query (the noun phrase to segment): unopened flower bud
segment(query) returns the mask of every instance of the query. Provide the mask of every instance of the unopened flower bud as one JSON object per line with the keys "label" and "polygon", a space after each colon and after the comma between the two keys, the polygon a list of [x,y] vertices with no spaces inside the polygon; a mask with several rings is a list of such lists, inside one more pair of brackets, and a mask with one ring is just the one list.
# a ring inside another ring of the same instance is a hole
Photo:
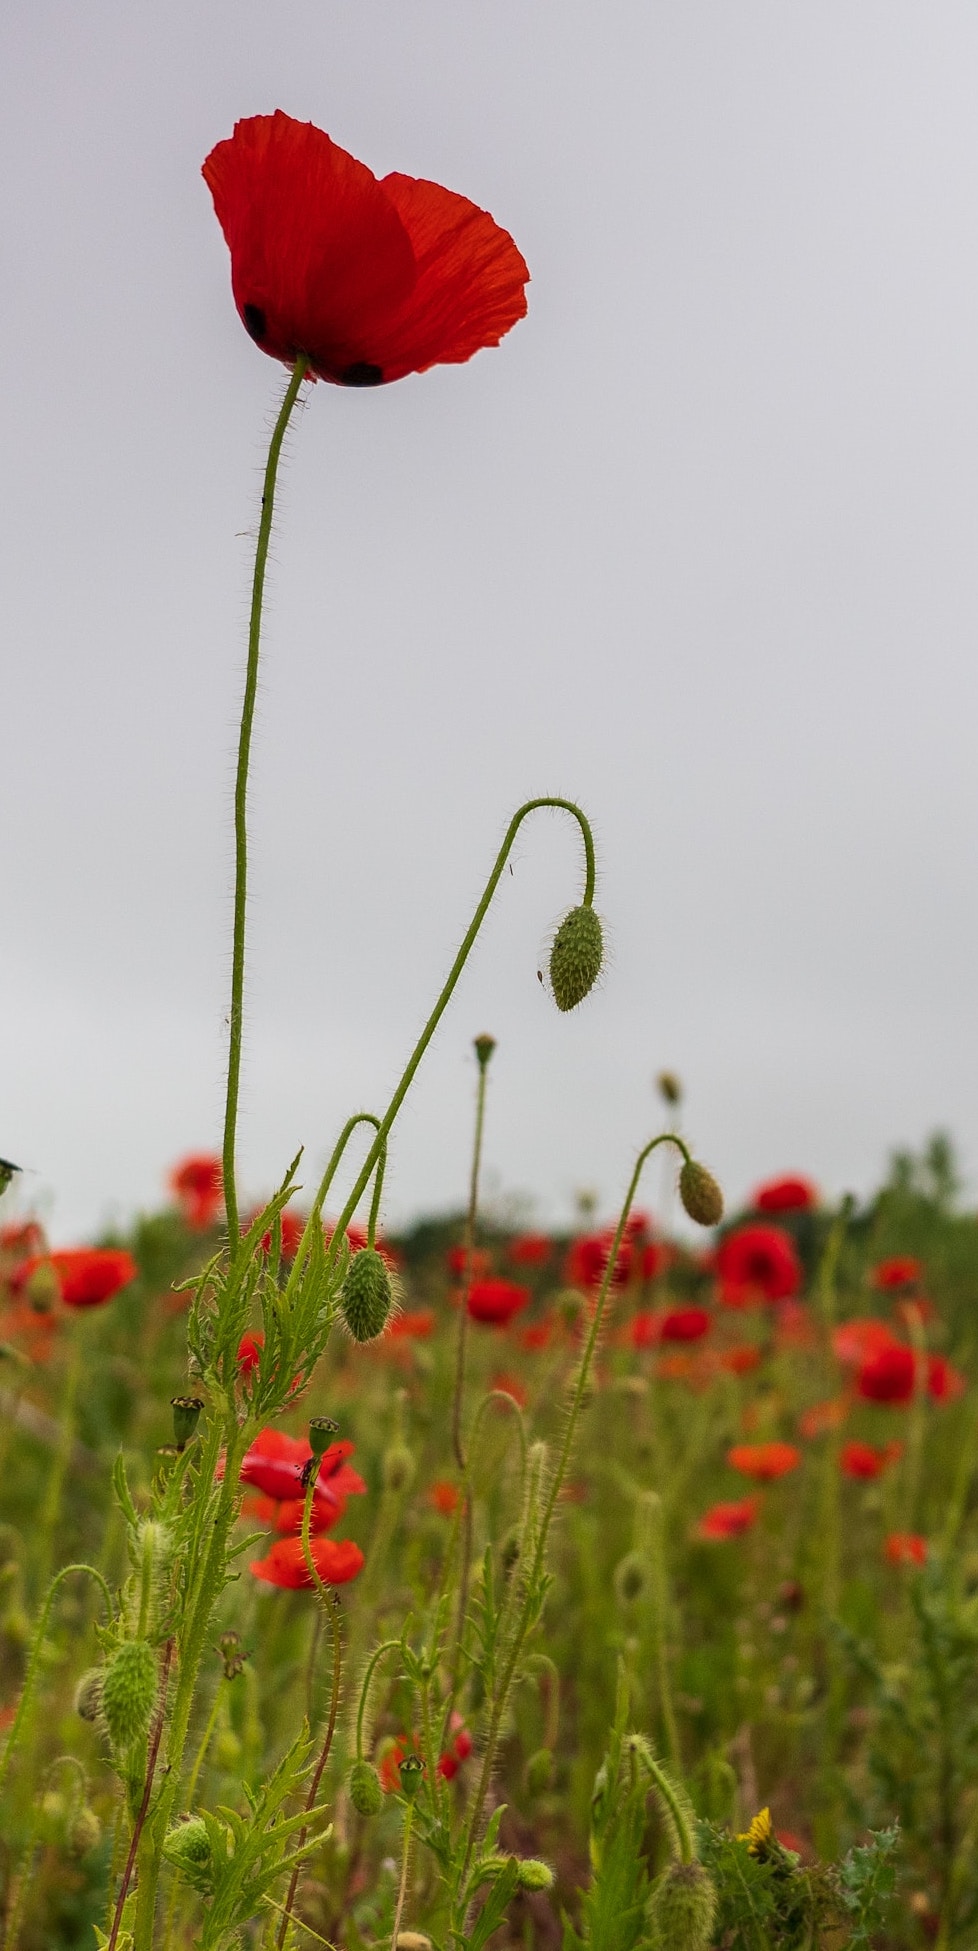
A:
{"label": "unopened flower bud", "polygon": [[376,1769],[368,1760],[361,1758],[354,1762],[349,1779],[349,1794],[354,1807],[361,1816],[368,1818],[377,1815],[383,1805],[384,1795],[379,1775]]}
{"label": "unopened flower bud", "polygon": [[191,1816],[170,1830],[163,1840],[163,1855],[191,1885],[206,1894],[213,1888],[213,1867],[211,1841],[203,1817]]}
{"label": "unopened flower bud", "polygon": [[90,1722],[96,1721],[101,1710],[104,1669],[95,1667],[82,1676],[77,1685],[74,1698],[75,1712],[83,1719]]}
{"label": "unopened flower bud", "polygon": [[518,1866],[518,1888],[530,1891],[543,1891],[552,1888],[554,1881],[554,1873],[546,1863],[539,1859],[520,1859]]}
{"label": "unopened flower bud", "polygon": [[632,1550],[619,1561],[614,1570],[614,1586],[619,1603],[626,1605],[633,1603],[642,1596],[648,1586],[648,1564],[640,1551]]}
{"label": "unopened flower bud", "polygon": [[698,1861],[688,1863],[672,1862],[653,1893],[651,1908],[653,1920],[662,1944],[672,1951],[706,1951],[710,1943],[717,1902],[715,1889],[710,1877]]}
{"label": "unopened flower bud", "polygon": [[496,1047],[496,1040],[488,1034],[481,1034],[474,1039],[474,1048],[480,1068],[485,1069]]}
{"label": "unopened flower bud", "polygon": [[157,1693],[157,1666],[153,1651],[145,1640],[124,1641],[112,1656],[103,1672],[101,1707],[113,1746],[117,1749],[127,1749],[147,1734]]}
{"label": "unopened flower bud", "polygon": [[371,1246],[353,1254],[341,1294],[340,1303],[346,1324],[353,1339],[360,1343],[368,1342],[381,1334],[387,1322],[393,1303],[393,1290],[388,1269],[382,1256]]}
{"label": "unopened flower bud", "polygon": [[197,1397],[180,1396],[170,1399],[173,1415],[174,1442],[181,1453],[195,1433],[200,1416],[204,1406],[203,1401]]}
{"label": "unopened flower bud", "polygon": [[415,1475],[415,1463],[411,1452],[404,1443],[395,1443],[384,1453],[382,1464],[383,1482],[386,1489],[394,1493],[399,1493],[410,1487]]}
{"label": "unopened flower bud", "polygon": [[554,1761],[552,1751],[545,1747],[536,1751],[528,1760],[526,1766],[526,1778],[528,1790],[532,1794],[538,1794],[549,1788],[553,1778]]}
{"label": "unopened flower bud", "polygon": [[592,907],[581,905],[570,911],[557,930],[550,955],[550,981],[555,1002],[562,1012],[570,1011],[588,995],[599,975],[603,956],[603,938],[601,924]]}
{"label": "unopened flower bud", "polygon": [[687,1159],[682,1166],[679,1178],[679,1193],[684,1210],[693,1221],[704,1227],[715,1227],[723,1218],[724,1204],[722,1190],[713,1175],[698,1161]]}
{"label": "unopened flower bud", "polygon": [[308,1438],[314,1458],[321,1458],[329,1446],[332,1437],[336,1435],[339,1426],[331,1417],[319,1416],[310,1419]]}
{"label": "unopened flower bud", "polygon": [[659,1073],[656,1081],[659,1092],[665,1102],[671,1106],[677,1106],[682,1100],[682,1088],[681,1081],[675,1073],[666,1070]]}
{"label": "unopened flower bud", "polygon": [[77,1857],[83,1856],[96,1847],[101,1839],[102,1830],[100,1821],[94,1810],[87,1804],[82,1804],[76,1811],[69,1826],[68,1844],[71,1854]]}

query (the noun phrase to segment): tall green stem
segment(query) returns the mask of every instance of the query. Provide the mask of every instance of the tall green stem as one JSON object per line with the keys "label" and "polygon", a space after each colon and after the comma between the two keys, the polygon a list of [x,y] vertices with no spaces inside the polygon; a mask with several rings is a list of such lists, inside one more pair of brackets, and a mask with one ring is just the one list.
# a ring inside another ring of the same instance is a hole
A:
{"label": "tall green stem", "polygon": [[273,431],[266,464],[252,590],[245,691],[240,726],[234,800],[235,842],[235,872],[232,976],[229,1027],[229,1053],[223,1151],[224,1191],[232,1262],[239,1252],[239,1228],[235,1173],[235,1150],[241,1055],[247,891],[247,793],[250,753],[257,687],[263,595],[279,461],[286,428],[308,368],[308,359],[298,356]]}

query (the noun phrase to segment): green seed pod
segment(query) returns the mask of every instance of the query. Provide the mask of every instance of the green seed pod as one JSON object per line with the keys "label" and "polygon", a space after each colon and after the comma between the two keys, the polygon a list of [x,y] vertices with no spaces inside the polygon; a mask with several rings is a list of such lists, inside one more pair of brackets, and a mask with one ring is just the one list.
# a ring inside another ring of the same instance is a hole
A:
{"label": "green seed pod", "polygon": [[518,1866],[518,1888],[530,1891],[538,1891],[549,1890],[554,1885],[554,1873],[546,1863],[539,1859],[521,1859]]}
{"label": "green seed pod", "polygon": [[552,1751],[545,1746],[534,1753],[528,1760],[526,1766],[526,1776],[527,1788],[531,1794],[538,1794],[550,1787],[553,1777],[554,1762]]}
{"label": "green seed pod", "polygon": [[173,1413],[174,1442],[179,1452],[183,1451],[195,1432],[204,1404],[201,1398],[186,1396],[178,1396],[171,1399],[171,1406]]}
{"label": "green seed pod", "polygon": [[713,1175],[701,1164],[694,1160],[685,1160],[681,1170],[679,1180],[680,1198],[685,1211],[694,1222],[705,1227],[718,1225],[723,1216],[724,1203],[722,1190]]}
{"label": "green seed pod", "polygon": [[104,1669],[101,1705],[113,1747],[123,1751],[147,1735],[157,1692],[157,1670],[155,1654],[144,1640],[131,1640],[121,1644]]}
{"label": "green seed pod", "polygon": [[641,1597],[648,1587],[648,1566],[645,1557],[637,1550],[631,1550],[616,1565],[613,1576],[616,1596],[620,1604],[627,1605],[634,1602]]}
{"label": "green seed pod", "polygon": [[425,1769],[424,1761],[417,1755],[409,1754],[398,1766],[402,1792],[408,1800],[413,1801],[417,1795]]}
{"label": "green seed pod", "polygon": [[206,1894],[213,1889],[214,1881],[211,1842],[204,1819],[198,1816],[187,1818],[168,1832],[163,1843],[163,1855],[193,1887]]}
{"label": "green seed pod", "polygon": [[362,1817],[371,1817],[377,1815],[383,1805],[384,1795],[379,1775],[376,1769],[368,1760],[361,1758],[354,1762],[349,1778],[349,1794],[354,1807]]}
{"label": "green seed pod", "polygon": [[360,1343],[371,1341],[381,1334],[387,1322],[393,1303],[393,1291],[389,1271],[381,1255],[374,1248],[366,1247],[353,1255],[341,1293],[340,1304],[346,1324],[353,1339]]}
{"label": "green seed pod", "polygon": [[496,1041],[491,1035],[481,1034],[474,1039],[474,1047],[480,1068],[485,1069],[491,1057],[496,1046]]}
{"label": "green seed pod", "polygon": [[384,1454],[382,1462],[383,1483],[385,1488],[394,1493],[399,1493],[409,1488],[414,1479],[415,1471],[414,1458],[406,1445],[401,1443],[390,1446]]}
{"label": "green seed pod", "polygon": [[555,1002],[562,1012],[570,1011],[588,995],[599,975],[603,957],[603,938],[601,924],[592,907],[581,905],[570,911],[557,930],[550,955],[550,981]]}
{"label": "green seed pod", "polygon": [[68,1841],[69,1850],[73,1856],[82,1857],[97,1846],[101,1839],[102,1831],[101,1824],[97,1815],[89,1805],[83,1804],[77,1809],[69,1826]]}
{"label": "green seed pod", "polygon": [[651,1918],[662,1945],[670,1951],[707,1951],[711,1938],[717,1900],[714,1885],[700,1863],[693,1861],[689,1863],[673,1862],[656,1887],[651,1900]]}
{"label": "green seed pod", "polygon": [[671,1106],[677,1106],[682,1100],[682,1085],[680,1079],[674,1072],[664,1071],[658,1074],[656,1081],[659,1092],[665,1102]]}
{"label": "green seed pod", "polygon": [[85,1673],[78,1683],[74,1698],[75,1711],[84,1720],[93,1722],[97,1720],[101,1711],[104,1668],[94,1668]]}

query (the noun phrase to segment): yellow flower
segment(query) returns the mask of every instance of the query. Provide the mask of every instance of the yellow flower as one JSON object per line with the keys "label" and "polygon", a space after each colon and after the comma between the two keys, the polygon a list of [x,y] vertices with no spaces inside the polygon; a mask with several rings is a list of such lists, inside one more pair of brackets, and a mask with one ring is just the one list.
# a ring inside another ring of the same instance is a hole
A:
{"label": "yellow flower", "polygon": [[773,1826],[769,1807],[765,1807],[752,1820],[748,1831],[738,1836],[737,1840],[747,1841],[749,1854],[762,1860],[768,1852],[774,1838]]}

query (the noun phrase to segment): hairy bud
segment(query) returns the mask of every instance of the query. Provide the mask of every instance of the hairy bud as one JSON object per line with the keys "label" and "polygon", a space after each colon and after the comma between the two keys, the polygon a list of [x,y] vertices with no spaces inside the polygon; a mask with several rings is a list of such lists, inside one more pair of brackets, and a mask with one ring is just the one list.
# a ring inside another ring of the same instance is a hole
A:
{"label": "hairy bud", "polygon": [[112,1656],[103,1672],[101,1706],[113,1747],[121,1751],[147,1735],[157,1692],[157,1667],[154,1652],[145,1640],[124,1641]]}
{"label": "hairy bud", "polygon": [[626,1605],[634,1602],[642,1596],[648,1587],[648,1565],[642,1553],[637,1550],[631,1550],[619,1561],[614,1570],[614,1585],[617,1598],[620,1604]]}
{"label": "hairy bud", "polygon": [[83,1856],[96,1847],[101,1840],[102,1828],[98,1817],[93,1809],[87,1804],[83,1803],[77,1808],[69,1825],[67,1841],[71,1854],[77,1857]]}
{"label": "hairy bud", "polygon": [[719,1224],[723,1216],[724,1206],[723,1193],[716,1179],[702,1164],[694,1160],[685,1160],[679,1178],[679,1193],[684,1210],[693,1221],[702,1226],[711,1227]]}
{"label": "hairy bud", "polygon": [[520,1859],[518,1866],[518,1888],[530,1891],[538,1891],[549,1890],[554,1885],[554,1873],[546,1863],[539,1859]]}
{"label": "hairy bud", "polygon": [[349,1794],[354,1807],[362,1817],[372,1817],[379,1813],[384,1801],[383,1790],[378,1772],[368,1760],[361,1758],[354,1762],[349,1778]]}
{"label": "hairy bud", "polygon": [[381,1255],[374,1248],[366,1247],[353,1255],[341,1293],[340,1304],[346,1324],[353,1339],[360,1343],[368,1342],[381,1334],[387,1322],[393,1303],[393,1290],[388,1269]]}
{"label": "hairy bud", "polygon": [[414,1479],[415,1471],[415,1462],[410,1450],[404,1443],[395,1443],[388,1448],[384,1454],[382,1462],[382,1469],[384,1488],[394,1493],[399,1493],[409,1488]]}
{"label": "hairy bud", "polygon": [[74,1698],[75,1711],[84,1720],[93,1722],[97,1720],[101,1711],[104,1670],[95,1667],[82,1676],[77,1685]]}
{"label": "hairy bud", "polygon": [[550,955],[550,981],[555,1002],[562,1013],[572,1010],[588,995],[599,975],[603,956],[603,938],[601,924],[592,907],[581,905],[570,911],[557,930]]}
{"label": "hairy bud", "polygon": [[206,1894],[212,1890],[214,1881],[211,1842],[204,1819],[193,1815],[168,1831],[163,1843],[163,1855],[193,1887]]}
{"label": "hairy bud", "polygon": [[717,1900],[714,1885],[700,1863],[693,1861],[689,1863],[673,1862],[655,1889],[651,1902],[651,1915],[661,1943],[672,1951],[707,1951],[711,1938]]}

